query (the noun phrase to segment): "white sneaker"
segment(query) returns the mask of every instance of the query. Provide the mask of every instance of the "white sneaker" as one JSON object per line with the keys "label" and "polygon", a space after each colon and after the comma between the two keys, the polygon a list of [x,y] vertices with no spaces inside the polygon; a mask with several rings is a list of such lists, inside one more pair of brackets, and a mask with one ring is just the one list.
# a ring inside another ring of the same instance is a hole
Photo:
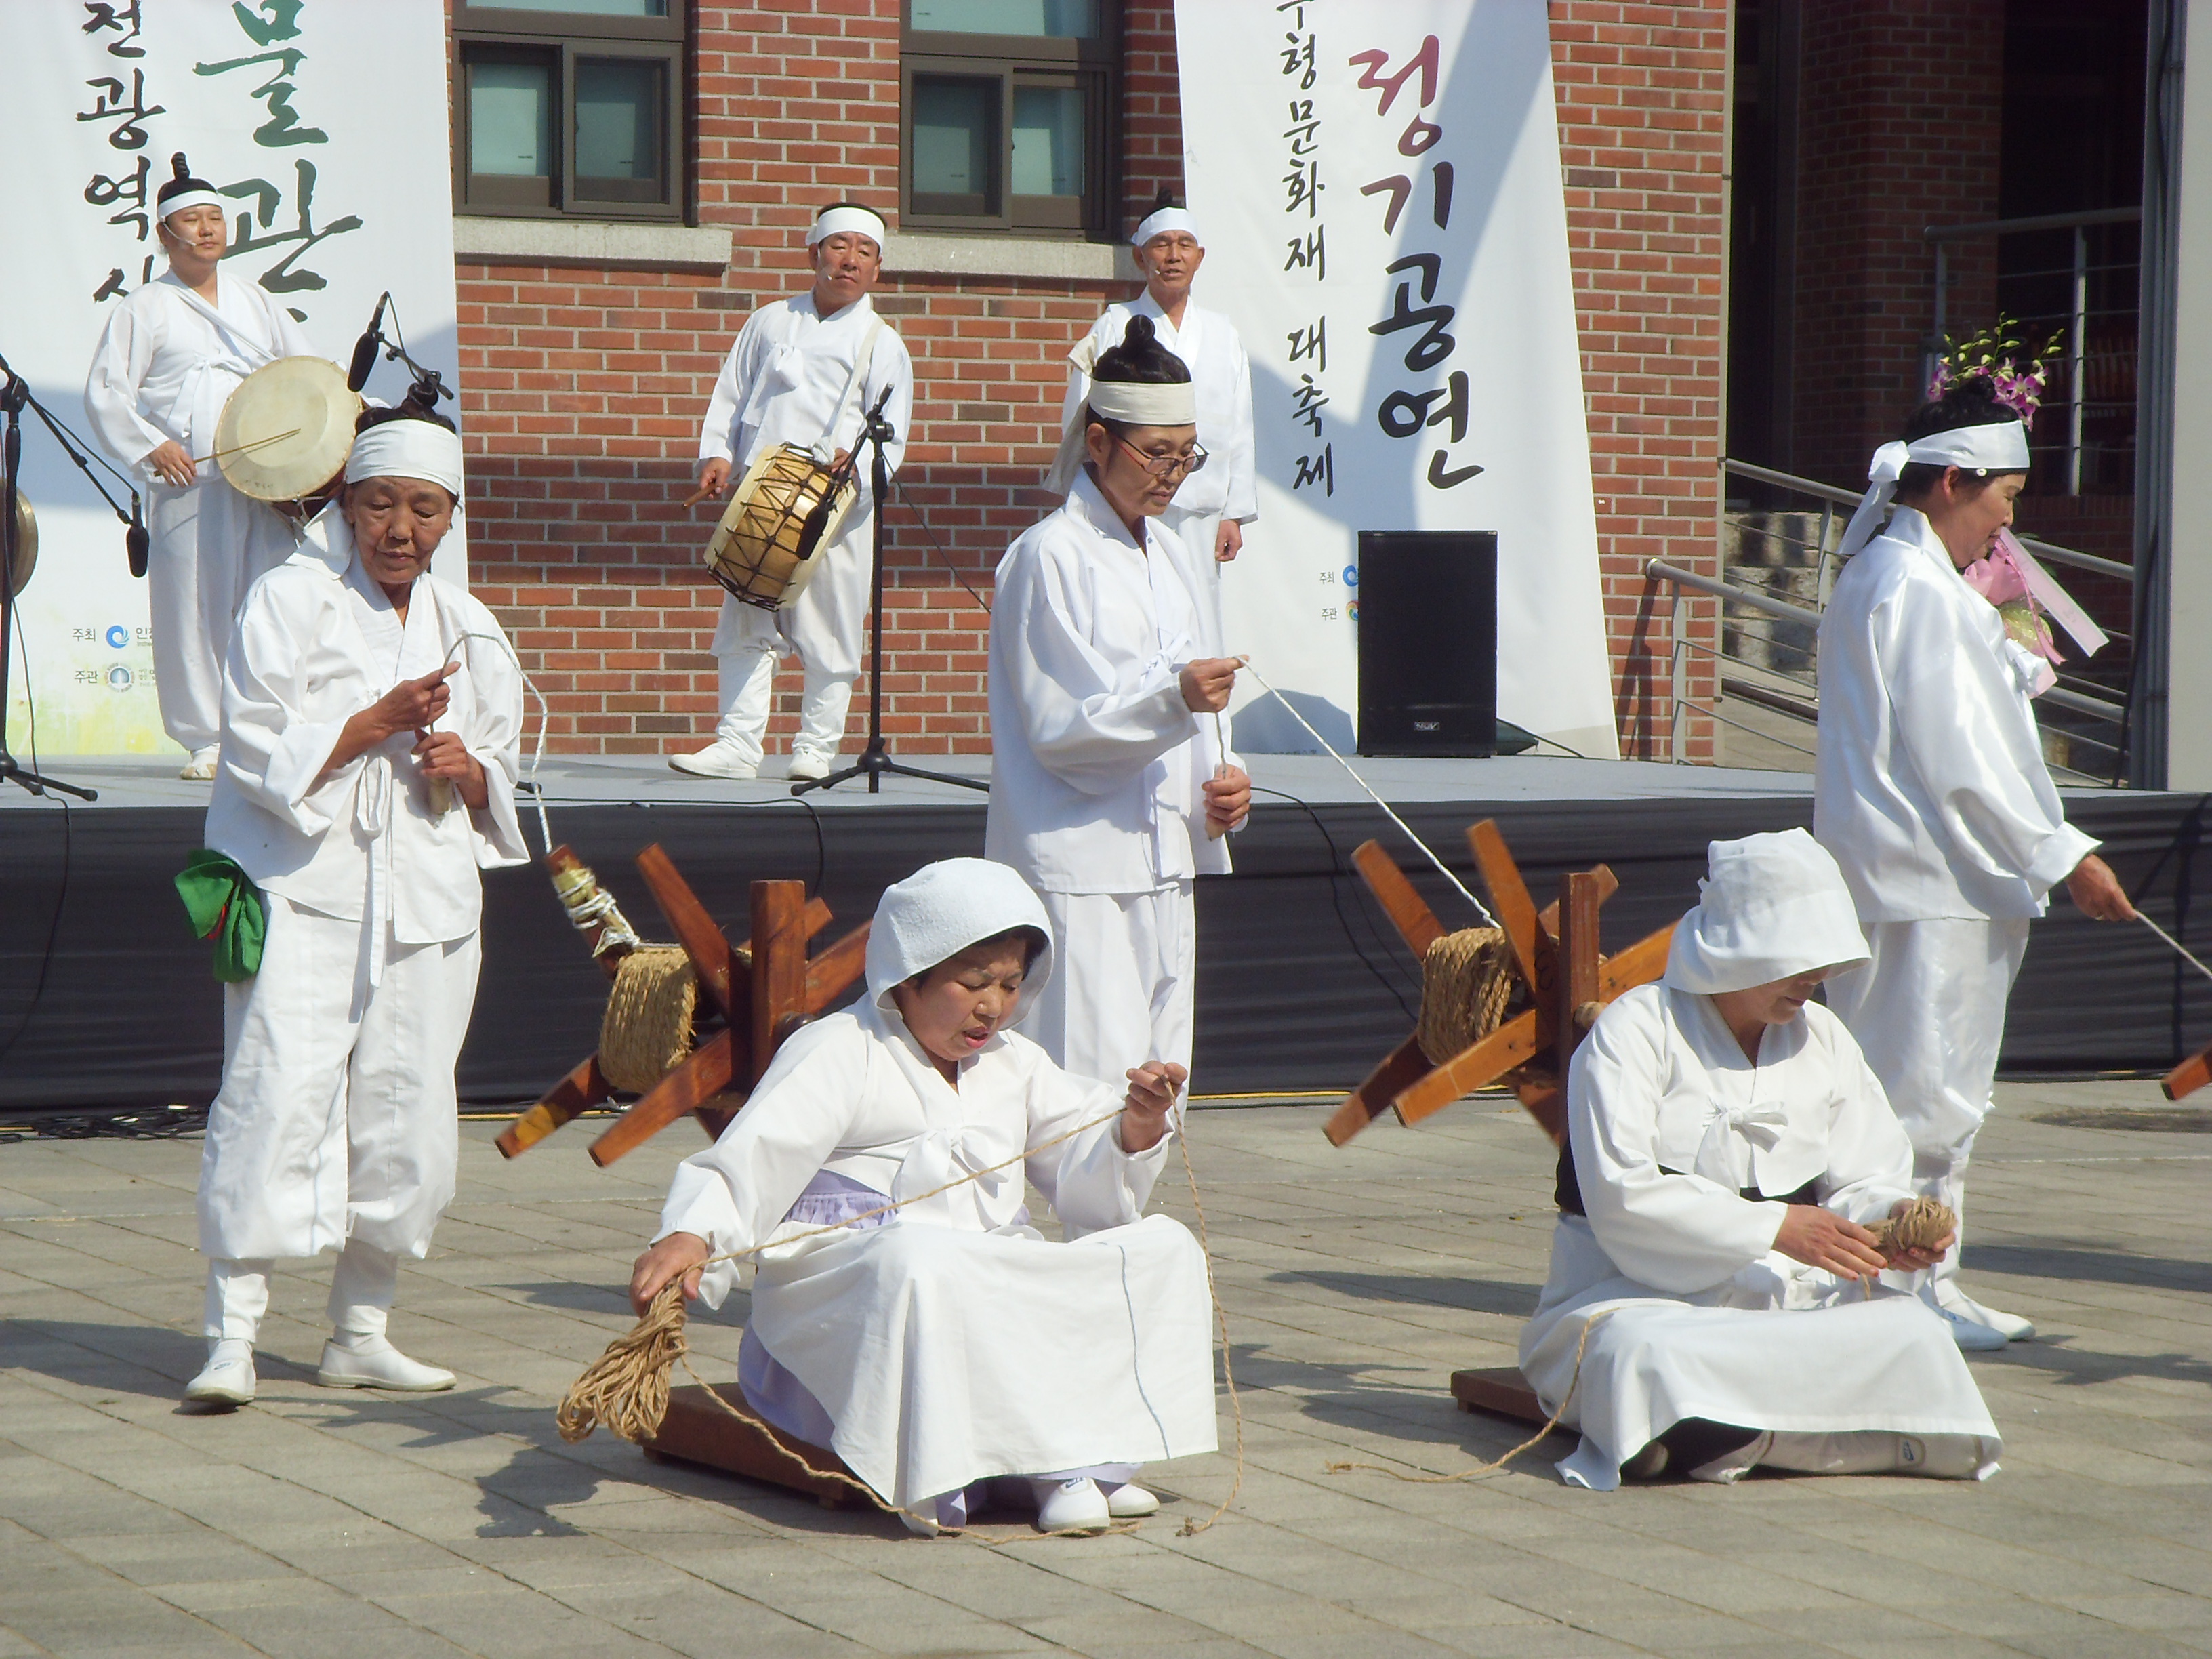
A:
{"label": "white sneaker", "polygon": [[823,754],[817,751],[793,750],[787,770],[787,777],[793,781],[818,781],[827,776],[831,769],[835,756]]}
{"label": "white sneaker", "polygon": [[927,1538],[936,1538],[942,1530],[936,1520],[911,1510],[902,1509],[896,1511],[899,1518],[908,1530],[914,1534]]}
{"label": "white sneaker", "polygon": [[206,1365],[185,1387],[185,1401],[233,1407],[252,1402],[256,1398],[257,1379],[253,1367],[252,1343],[234,1339],[213,1341]]}
{"label": "white sneaker", "polygon": [[707,748],[687,755],[670,756],[669,763],[673,769],[696,775],[731,780],[751,780],[757,775],[757,761],[748,759],[738,745],[719,738]]}
{"label": "white sneaker", "polygon": [[219,754],[219,746],[210,745],[192,751],[185,765],[179,771],[177,776],[185,781],[212,781],[215,776]]}
{"label": "white sneaker", "polygon": [[323,1350],[317,1381],[323,1386],[335,1388],[370,1388],[412,1392],[434,1392],[453,1389],[456,1379],[453,1372],[417,1362],[400,1352],[386,1338],[331,1338]]}
{"label": "white sneaker", "polygon": [[1108,1500],[1093,1480],[1080,1477],[1060,1481],[1032,1480],[1030,1484],[1038,1503],[1036,1529],[1046,1533],[1105,1529],[1112,1517]]}
{"label": "white sneaker", "polygon": [[1133,1483],[1122,1483],[1105,1488],[1109,1516],[1115,1519],[1140,1518],[1156,1514],[1161,1506],[1157,1494]]}
{"label": "white sneaker", "polygon": [[1937,1287],[1938,1307],[1960,1317],[1993,1330],[2010,1342],[2033,1339],[2036,1330],[2031,1320],[1990,1308],[1966,1295],[1953,1281],[1941,1281]]}
{"label": "white sneaker", "polygon": [[1963,1352],[1981,1352],[2000,1351],[2008,1346],[2007,1338],[2000,1331],[1967,1317],[1948,1307],[1939,1304],[1934,1310],[1948,1326],[1958,1347]]}

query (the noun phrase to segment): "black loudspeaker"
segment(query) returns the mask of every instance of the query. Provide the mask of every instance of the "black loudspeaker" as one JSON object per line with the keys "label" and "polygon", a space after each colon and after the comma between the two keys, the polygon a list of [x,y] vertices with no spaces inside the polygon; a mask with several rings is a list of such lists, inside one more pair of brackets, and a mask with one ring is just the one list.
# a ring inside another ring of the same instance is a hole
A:
{"label": "black loudspeaker", "polygon": [[1497,537],[1494,532],[1361,532],[1358,538],[1359,751],[1363,756],[1487,757],[1496,753]]}

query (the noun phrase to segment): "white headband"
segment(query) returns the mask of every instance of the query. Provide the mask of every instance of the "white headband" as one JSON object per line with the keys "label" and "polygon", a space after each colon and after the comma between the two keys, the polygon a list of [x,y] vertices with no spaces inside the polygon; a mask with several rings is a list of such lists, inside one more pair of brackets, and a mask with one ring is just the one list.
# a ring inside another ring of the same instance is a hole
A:
{"label": "white headband", "polygon": [[1869,466],[1869,485],[1853,514],[1838,550],[1839,558],[1853,557],[1877,533],[1893,496],[1898,478],[1908,463],[1958,467],[1980,474],[2026,471],[2031,466],[2027,429],[2022,422],[2009,420],[1950,429],[1907,442],[1893,441],[1877,448]]}
{"label": "white headband", "polygon": [[872,211],[861,207],[844,205],[825,210],[811,226],[806,237],[806,245],[811,248],[831,235],[847,233],[858,233],[873,240],[880,251],[887,237],[885,222]]}
{"label": "white headband", "polygon": [[356,437],[347,459],[344,477],[349,484],[373,477],[394,477],[419,479],[441,485],[458,500],[463,495],[463,451],[458,434],[430,421],[404,417],[378,423]]}
{"label": "white headband", "polygon": [[1069,360],[1085,375],[1085,397],[1078,402],[1065,421],[1061,441],[1044,480],[1044,489],[1055,495],[1067,495],[1086,459],[1085,410],[1102,418],[1147,426],[1195,426],[1198,418],[1194,383],[1146,384],[1093,380],[1090,376],[1097,353],[1088,337],[1069,353]]}
{"label": "white headband", "polygon": [[225,204],[222,198],[211,190],[194,190],[169,198],[166,202],[157,202],[158,216],[164,221],[173,214],[191,208],[204,205],[223,208]]}
{"label": "white headband", "polygon": [[1141,249],[1153,238],[1164,233],[1179,230],[1188,232],[1203,248],[1203,243],[1195,222],[1186,210],[1170,207],[1158,210],[1140,222],[1132,238],[1132,246]]}

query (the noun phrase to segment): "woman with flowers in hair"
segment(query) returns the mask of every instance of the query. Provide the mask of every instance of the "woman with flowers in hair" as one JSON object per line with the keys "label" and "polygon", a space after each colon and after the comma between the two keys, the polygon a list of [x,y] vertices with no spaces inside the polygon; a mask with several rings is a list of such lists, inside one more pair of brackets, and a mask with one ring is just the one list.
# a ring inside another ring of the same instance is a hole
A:
{"label": "woman with flowers in hair", "polygon": [[[2008,529],[2029,470],[2027,427],[2041,384],[2039,368],[1971,361],[1941,378],[1896,441],[1875,453],[1869,488],[1847,528],[1839,553],[1846,560],[1819,630],[1820,705],[1815,832],[1844,871],[1870,948],[1870,960],[1830,980],[1827,1000],[1860,1044],[1913,1144],[1915,1183],[1962,1216],[1968,1158],[1990,1100],[2008,993],[2024,956],[2030,920],[2045,912],[2049,890],[2063,882],[2076,906],[2094,920],[2130,919],[2134,910],[2093,839],[2069,824],[2045,762],[2030,697],[2048,684],[2045,658],[2012,637],[1986,589],[1969,581],[2009,552]],[[1919,1287],[1964,1348],[1986,1351],[2033,1336],[2031,1322],[1972,1299],[1957,1285],[1957,1242]]]}

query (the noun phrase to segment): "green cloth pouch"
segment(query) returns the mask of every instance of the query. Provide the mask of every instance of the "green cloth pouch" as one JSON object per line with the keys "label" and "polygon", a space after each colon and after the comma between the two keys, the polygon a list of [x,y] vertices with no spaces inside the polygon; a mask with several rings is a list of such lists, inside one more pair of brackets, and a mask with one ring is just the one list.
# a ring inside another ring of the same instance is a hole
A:
{"label": "green cloth pouch", "polygon": [[190,854],[185,868],[173,878],[197,937],[214,939],[213,972],[219,982],[239,982],[253,977],[261,966],[265,935],[265,912],[261,891],[232,859],[210,848],[199,848]]}

